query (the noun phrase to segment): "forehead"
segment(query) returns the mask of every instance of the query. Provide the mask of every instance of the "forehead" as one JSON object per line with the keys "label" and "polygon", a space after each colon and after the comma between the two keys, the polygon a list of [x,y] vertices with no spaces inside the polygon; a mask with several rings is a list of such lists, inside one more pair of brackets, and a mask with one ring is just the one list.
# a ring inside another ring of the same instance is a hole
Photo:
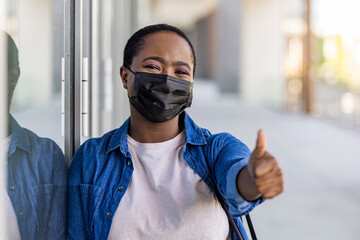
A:
{"label": "forehead", "polygon": [[158,32],[148,35],[143,38],[143,43],[138,54],[139,57],[155,56],[166,57],[172,60],[178,61],[179,60],[186,61],[193,64],[193,58],[191,49],[189,45],[186,40],[177,34],[172,32],[168,32],[162,31],[163,32]]}

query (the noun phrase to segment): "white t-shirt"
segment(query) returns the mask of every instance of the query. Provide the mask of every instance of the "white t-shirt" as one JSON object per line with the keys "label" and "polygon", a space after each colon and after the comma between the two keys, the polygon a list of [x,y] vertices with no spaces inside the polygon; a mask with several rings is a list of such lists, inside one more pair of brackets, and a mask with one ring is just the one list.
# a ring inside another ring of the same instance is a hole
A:
{"label": "white t-shirt", "polygon": [[188,165],[182,157],[183,147],[185,139],[184,131],[173,139],[158,143],[140,143],[128,136],[128,145],[133,160],[134,170],[129,186],[122,199],[114,215],[108,239],[113,240],[123,239],[128,240],[152,239],[156,240],[167,239],[175,239],[182,240],[193,239],[222,240],[229,239],[229,226],[226,214],[210,189],[202,180]]}
{"label": "white t-shirt", "polygon": [[[5,239],[10,240],[19,240],[21,239],[17,221],[16,215],[14,210],[10,199],[6,190],[7,189],[1,189],[2,191],[6,191],[1,195],[5,197],[4,198],[2,202],[5,204],[5,214],[6,224]],[[0,141],[1,146],[5,149],[7,150],[10,144],[11,139],[11,135],[6,138]],[[7,165],[7,161],[9,160],[5,159],[6,162],[2,164]]]}

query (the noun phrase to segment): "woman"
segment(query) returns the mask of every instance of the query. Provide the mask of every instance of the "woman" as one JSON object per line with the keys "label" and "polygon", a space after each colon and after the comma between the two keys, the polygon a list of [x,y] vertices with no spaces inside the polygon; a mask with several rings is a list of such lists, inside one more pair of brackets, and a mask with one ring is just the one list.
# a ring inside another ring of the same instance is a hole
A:
{"label": "woman", "polygon": [[241,141],[226,133],[212,135],[208,130],[198,127],[183,110],[191,105],[196,60],[193,47],[183,32],[172,26],[161,24],[146,27],[135,33],[125,45],[123,66],[119,69],[123,84],[128,93],[131,111],[131,116],[121,127],[110,132],[99,138],[89,140],[82,145],[74,156],[69,173],[69,190],[68,233],[69,239],[223,239],[236,238],[233,229],[230,229],[228,219],[219,201],[225,202],[233,218],[243,231],[243,227],[239,217],[250,211],[265,198],[272,198],[282,192],[283,188],[282,174],[276,160],[265,149],[265,137],[263,132],[259,131],[256,149],[251,153]]}

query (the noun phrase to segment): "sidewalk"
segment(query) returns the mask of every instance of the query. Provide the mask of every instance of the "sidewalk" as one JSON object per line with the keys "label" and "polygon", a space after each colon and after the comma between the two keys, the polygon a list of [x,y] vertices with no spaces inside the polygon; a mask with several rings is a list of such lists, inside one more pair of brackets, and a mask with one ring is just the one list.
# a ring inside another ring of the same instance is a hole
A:
{"label": "sidewalk", "polygon": [[251,150],[255,145],[257,130],[261,128],[265,131],[268,143],[268,149],[278,160],[284,172],[285,184],[285,192],[278,197],[263,204],[254,210],[251,214],[257,235],[259,240],[300,240],[360,239],[360,134],[334,126],[319,119],[303,115],[295,115],[258,107],[251,107],[238,102],[237,98],[230,96],[221,96],[212,83],[197,81],[194,86],[194,98],[192,107],[187,111],[199,126],[207,128],[213,133],[225,131],[231,133],[247,144]]}

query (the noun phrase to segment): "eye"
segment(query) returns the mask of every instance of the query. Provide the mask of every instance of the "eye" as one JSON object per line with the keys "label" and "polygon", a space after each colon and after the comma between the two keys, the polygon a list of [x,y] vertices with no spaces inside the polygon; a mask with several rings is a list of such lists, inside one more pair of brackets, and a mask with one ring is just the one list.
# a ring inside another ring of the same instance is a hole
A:
{"label": "eye", "polygon": [[186,71],[182,70],[178,70],[174,72],[177,74],[184,75],[191,75]]}
{"label": "eye", "polygon": [[158,66],[154,65],[146,65],[143,67],[148,69],[155,70],[160,70],[160,68]]}

